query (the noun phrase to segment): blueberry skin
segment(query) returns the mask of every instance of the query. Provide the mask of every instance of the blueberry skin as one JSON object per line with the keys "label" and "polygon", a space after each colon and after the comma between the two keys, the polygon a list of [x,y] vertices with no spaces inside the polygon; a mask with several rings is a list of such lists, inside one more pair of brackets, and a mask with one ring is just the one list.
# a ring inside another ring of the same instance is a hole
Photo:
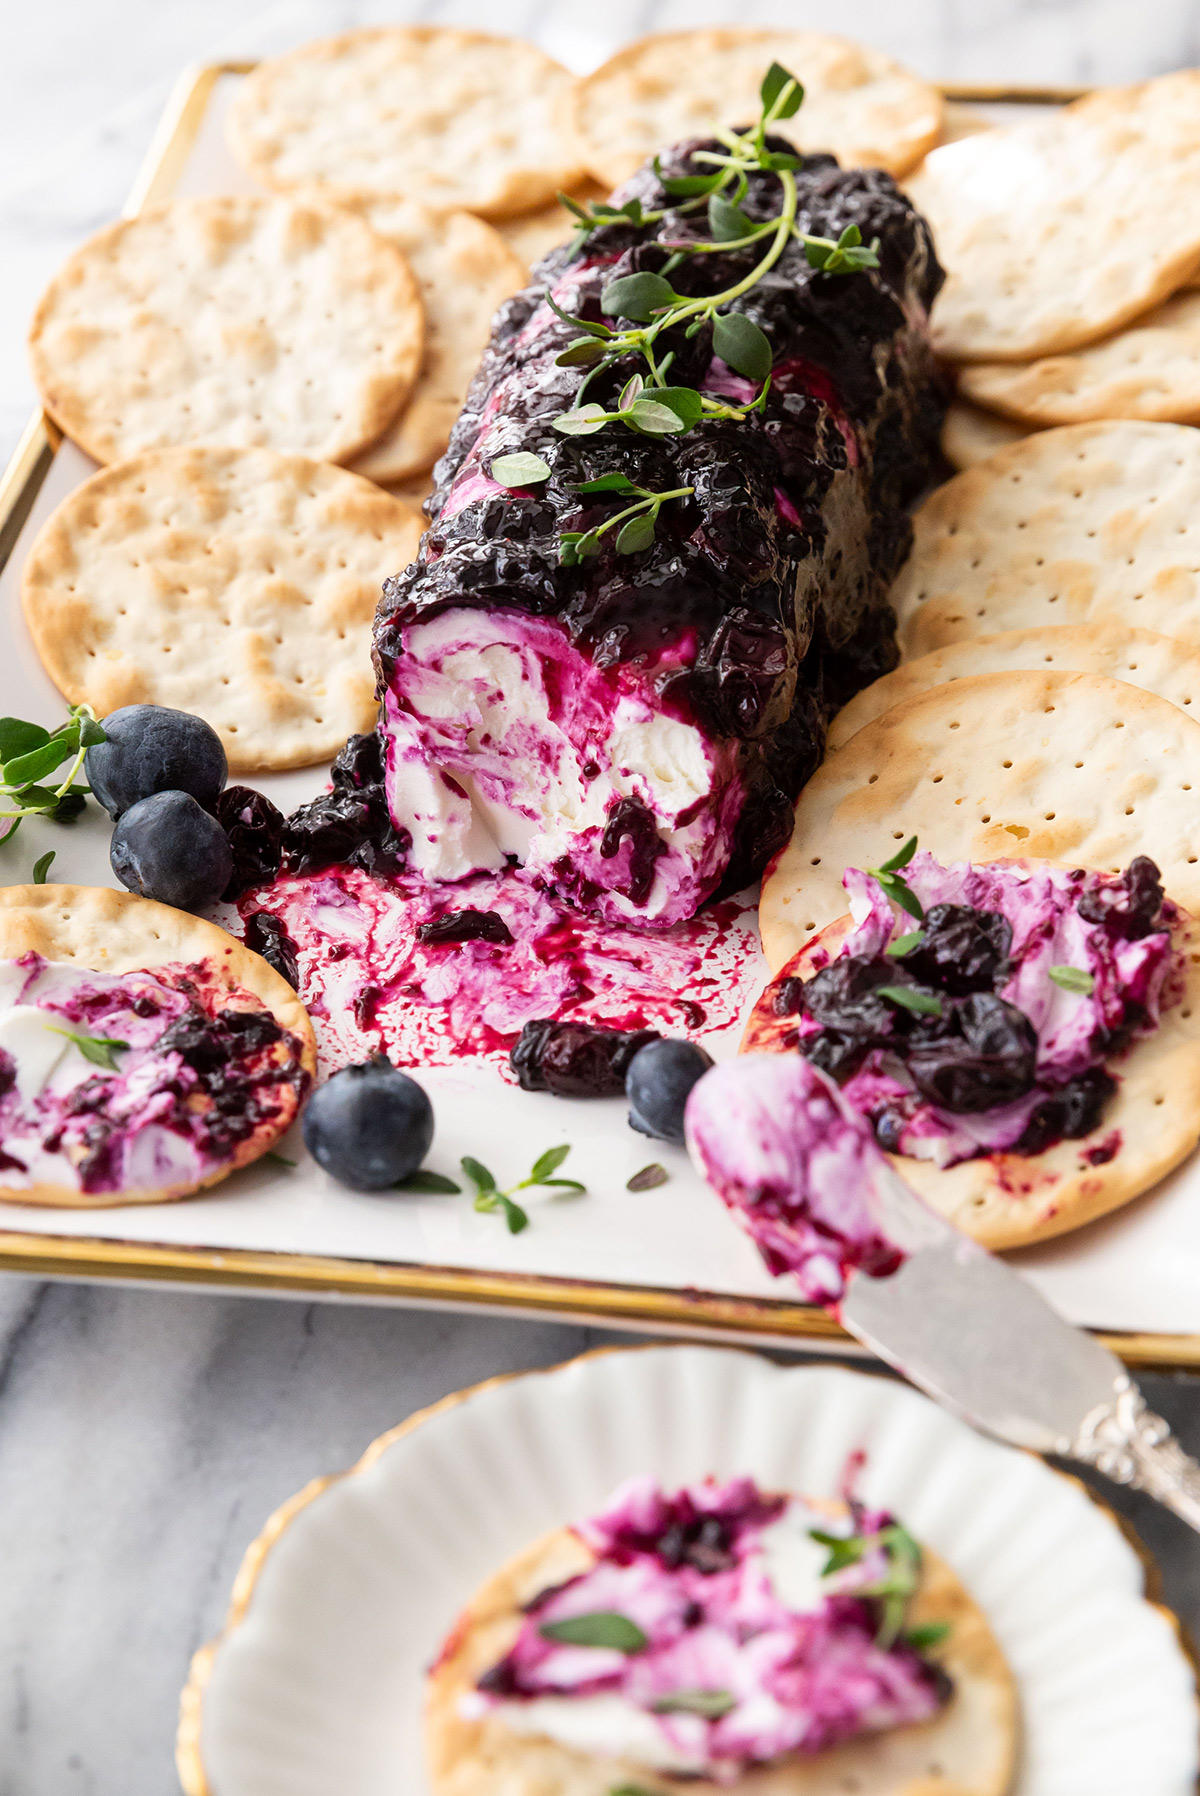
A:
{"label": "blueberry skin", "polygon": [[229,884],[233,868],[232,848],[220,824],[188,793],[168,790],[140,800],[124,812],[114,828],[109,856],[114,873],[130,891],[184,910],[198,910],[216,902]]}
{"label": "blueberry skin", "polygon": [[326,1171],[345,1186],[366,1191],[382,1191],[416,1171],[430,1149],[434,1132],[434,1114],[429,1098],[416,1081],[394,1067],[381,1053],[367,1063],[342,1069],[312,1093],[303,1117],[302,1132],[306,1148]]}
{"label": "blueberry skin", "polygon": [[171,708],[142,704],[119,708],[102,720],[107,740],[86,750],[84,766],[91,792],[115,820],[140,800],[158,792],[177,791],[191,794],[204,808],[211,808],[225,785],[228,773],[227,759],[218,734],[200,717]]}
{"label": "blueberry skin", "polygon": [[626,1079],[626,1093],[630,1101],[629,1122],[631,1127],[646,1135],[680,1144],[684,1143],[684,1112],[688,1096],[699,1079],[713,1064],[711,1057],[701,1048],[691,1042],[673,1039],[652,1041],[637,1052],[630,1063]]}

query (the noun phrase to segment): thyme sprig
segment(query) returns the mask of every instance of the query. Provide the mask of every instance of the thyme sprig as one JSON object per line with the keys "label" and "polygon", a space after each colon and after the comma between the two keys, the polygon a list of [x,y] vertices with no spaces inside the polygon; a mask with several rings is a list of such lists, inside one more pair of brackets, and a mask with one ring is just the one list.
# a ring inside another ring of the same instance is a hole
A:
{"label": "thyme sprig", "polygon": [[921,1548],[912,1535],[899,1523],[891,1523],[875,1532],[840,1536],[817,1529],[810,1530],[810,1538],[830,1551],[821,1575],[826,1577],[860,1562],[875,1550],[883,1549],[886,1568],[879,1578],[854,1590],[855,1596],[876,1598],[881,1604],[877,1644],[886,1649],[901,1637],[907,1606],[919,1585],[922,1563]]}
{"label": "thyme sprig", "polygon": [[464,1173],[475,1187],[474,1209],[484,1213],[500,1211],[504,1214],[509,1233],[521,1233],[529,1224],[528,1213],[514,1199],[514,1193],[536,1187],[553,1187],[579,1194],[586,1192],[586,1186],[578,1180],[553,1176],[571,1152],[569,1144],[546,1150],[535,1162],[528,1176],[506,1191],[498,1187],[494,1176],[487,1167],[471,1156],[463,1156],[460,1162]]}
{"label": "thyme sprig", "polygon": [[574,490],[587,497],[607,493],[635,497],[635,501],[587,532],[560,532],[560,562],[566,566],[574,566],[598,552],[601,538],[619,526],[615,542],[617,553],[630,554],[646,549],[654,541],[658,517],[663,504],[670,500],[689,496],[695,488],[686,486],[657,493],[637,485],[618,472],[578,485]]}
{"label": "thyme sprig", "polygon": [[[773,125],[795,114],[803,100],[803,86],[788,70],[773,62],[760,87],[760,120],[747,132],[719,131],[720,151],[694,151],[692,162],[711,166],[712,173],[665,178],[657,161],[656,172],[669,197],[683,202],[671,210],[677,215],[706,210],[710,239],[665,239],[664,246],[673,252],[662,272],[641,271],[611,280],[601,293],[600,306],[607,317],[629,321],[621,329],[569,314],[548,294],[549,307],[581,333],[557,357],[559,365],[589,367],[571,408],[551,422],[566,435],[590,435],[617,421],[649,435],[681,434],[709,417],[742,420],[764,405],[771,379],[772,349],[766,334],[744,314],[727,309],[766,277],[793,237],[802,244],[811,266],[833,276],[878,266],[878,243],[864,247],[857,226],[848,226],[837,240],[804,234],[797,226],[796,154],[767,150],[765,138]],[[670,354],[658,359],[657,345],[664,332],[683,326],[690,337],[711,325],[714,353],[735,373],[759,386],[754,399],[733,406],[695,389],[669,386]],[[684,258],[760,246],[764,251],[748,274],[716,294],[694,298],[676,292],[667,276]],[[598,201],[588,208],[566,201],[577,220],[577,247],[597,229],[619,223],[638,228],[667,218],[668,209],[646,210],[636,198],[620,206]],[[642,358],[636,397],[613,412],[582,401],[591,379],[631,354]],[[742,209],[751,173],[777,174],[781,189],[781,205],[776,216],[756,225]]]}
{"label": "thyme sprig", "polygon": [[[89,705],[70,706],[68,721],[52,732],[32,722],[10,717],[0,718],[0,821],[0,839],[10,839],[27,815],[44,815],[63,822],[77,815],[84,805],[88,786],[76,783],[87,748],[105,740],[105,733]],[[42,784],[66,762],[70,763],[65,777],[53,786]]]}

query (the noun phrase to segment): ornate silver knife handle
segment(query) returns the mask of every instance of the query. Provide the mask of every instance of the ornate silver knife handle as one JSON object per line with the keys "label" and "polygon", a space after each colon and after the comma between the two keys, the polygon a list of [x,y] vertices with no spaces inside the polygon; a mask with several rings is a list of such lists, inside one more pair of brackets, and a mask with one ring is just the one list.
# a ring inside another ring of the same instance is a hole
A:
{"label": "ornate silver knife handle", "polygon": [[1183,1450],[1164,1419],[1150,1411],[1140,1390],[1126,1374],[1115,1379],[1113,1398],[1088,1412],[1074,1441],[1060,1445],[1060,1454],[1094,1466],[1115,1483],[1145,1492],[1178,1515],[1193,1528],[1200,1532],[1200,1465]]}

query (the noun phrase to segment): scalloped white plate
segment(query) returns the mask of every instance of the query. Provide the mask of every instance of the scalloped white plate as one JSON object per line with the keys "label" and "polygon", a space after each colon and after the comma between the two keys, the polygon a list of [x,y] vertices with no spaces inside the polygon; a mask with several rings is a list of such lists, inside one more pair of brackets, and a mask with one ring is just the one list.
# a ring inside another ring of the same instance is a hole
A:
{"label": "scalloped white plate", "polygon": [[184,1702],[179,1768],[191,1796],[428,1796],[419,1731],[423,1670],[478,1582],[541,1531],[593,1510],[625,1476],[648,1470],[668,1483],[748,1472],[768,1487],[834,1494],[850,1453],[866,1452],[861,1494],[894,1510],[955,1568],[987,1613],[1019,1681],[1025,1734],[1024,1761],[1013,1796],[1194,1796],[1198,1764],[1197,1689],[1171,1617],[1144,1599],[1142,1563],[1111,1517],[1078,1486],[1032,1457],[987,1441],[906,1387],[882,1377],[826,1367],[781,1368],[739,1351],[669,1347],[615,1351],[485,1385],[441,1405],[375,1445],[349,1475],[310,1489],[275,1517],[250,1552],[235,1591],[233,1621],[213,1650],[200,1654]]}

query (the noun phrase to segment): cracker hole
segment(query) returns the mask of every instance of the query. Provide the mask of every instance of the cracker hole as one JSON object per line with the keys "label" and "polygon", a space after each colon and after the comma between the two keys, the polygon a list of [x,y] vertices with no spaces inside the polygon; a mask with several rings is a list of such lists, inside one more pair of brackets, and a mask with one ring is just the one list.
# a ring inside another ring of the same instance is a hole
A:
{"label": "cracker hole", "polygon": [[1050,821],[1055,820],[1056,812],[1044,813],[1044,820]]}
{"label": "cracker hole", "polygon": [[1003,768],[1007,769],[1011,768],[1013,764],[1011,760],[1006,760],[1002,762]]}
{"label": "cracker hole", "polygon": [[951,722],[949,726],[950,730],[957,730],[960,726],[959,722]]}
{"label": "cracker hole", "polygon": [[869,785],[877,782],[879,775],[877,774],[873,774],[869,776],[868,783]]}
{"label": "cracker hole", "polygon": [[821,861],[821,857],[813,857],[810,863],[813,867],[820,865]]}
{"label": "cracker hole", "polygon": [[942,783],[944,776],[939,773],[932,776],[932,783]]}

